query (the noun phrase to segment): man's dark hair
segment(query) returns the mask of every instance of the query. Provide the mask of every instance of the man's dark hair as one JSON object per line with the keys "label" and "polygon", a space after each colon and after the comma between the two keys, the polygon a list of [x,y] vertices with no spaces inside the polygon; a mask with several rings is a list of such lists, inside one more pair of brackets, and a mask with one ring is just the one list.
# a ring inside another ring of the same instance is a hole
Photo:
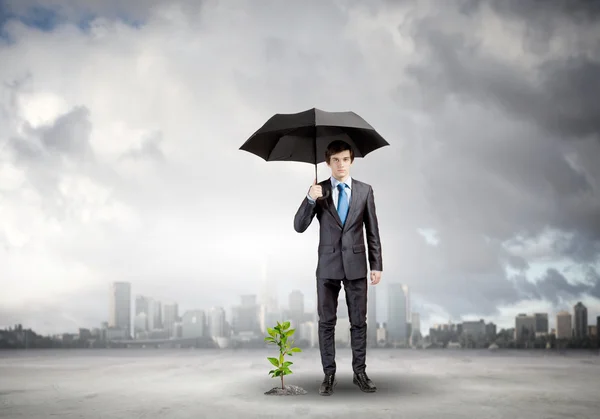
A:
{"label": "man's dark hair", "polygon": [[354,161],[354,152],[350,144],[342,140],[333,140],[328,146],[325,153],[325,160],[329,165],[331,156],[347,150],[351,151],[350,152],[351,163]]}

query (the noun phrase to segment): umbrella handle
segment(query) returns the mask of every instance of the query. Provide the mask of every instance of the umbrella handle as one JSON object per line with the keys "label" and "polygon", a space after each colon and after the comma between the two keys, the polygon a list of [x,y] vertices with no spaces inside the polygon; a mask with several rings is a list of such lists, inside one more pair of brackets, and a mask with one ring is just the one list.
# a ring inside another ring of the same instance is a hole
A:
{"label": "umbrella handle", "polygon": [[328,190],[327,188],[324,192],[322,197],[316,198],[319,200],[323,200],[328,198],[330,194],[329,188]]}

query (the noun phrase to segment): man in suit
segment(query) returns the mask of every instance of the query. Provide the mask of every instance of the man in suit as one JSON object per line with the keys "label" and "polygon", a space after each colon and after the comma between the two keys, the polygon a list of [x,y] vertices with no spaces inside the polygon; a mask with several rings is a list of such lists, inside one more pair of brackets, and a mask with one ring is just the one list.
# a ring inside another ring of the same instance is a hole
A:
{"label": "man in suit", "polygon": [[376,387],[366,374],[366,363],[367,325],[366,320],[368,287],[367,280],[367,260],[363,227],[365,228],[369,263],[371,272],[370,279],[372,286],[380,282],[382,270],[382,252],[372,186],[350,177],[350,169],[354,159],[353,147],[343,141],[337,140],[329,144],[325,154],[326,162],[332,173],[330,178],[317,184],[316,179],[301,204],[294,218],[294,227],[297,232],[301,233],[307,230],[315,215],[320,222],[320,238],[318,248],[318,262],[316,273],[319,325],[319,343],[323,370],[325,375],[320,388],[320,395],[331,395],[336,384],[335,341],[334,335],[339,293],[343,283],[351,327],[352,366],[354,373],[353,381],[363,392],[376,392]]}

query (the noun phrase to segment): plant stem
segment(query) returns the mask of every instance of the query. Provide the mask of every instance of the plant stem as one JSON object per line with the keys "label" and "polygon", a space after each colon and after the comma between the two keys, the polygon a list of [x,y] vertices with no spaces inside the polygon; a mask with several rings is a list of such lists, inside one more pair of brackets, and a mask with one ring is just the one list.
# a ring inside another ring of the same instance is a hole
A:
{"label": "plant stem", "polygon": [[282,389],[285,389],[284,384],[283,373],[281,376]]}

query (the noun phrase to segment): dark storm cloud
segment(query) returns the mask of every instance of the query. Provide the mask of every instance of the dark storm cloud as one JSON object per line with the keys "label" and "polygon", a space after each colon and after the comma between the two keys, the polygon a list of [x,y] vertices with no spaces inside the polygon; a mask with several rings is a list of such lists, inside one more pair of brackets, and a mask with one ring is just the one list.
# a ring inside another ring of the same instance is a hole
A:
{"label": "dark storm cloud", "polygon": [[600,56],[595,52],[596,57],[588,56],[593,51],[573,51],[565,57],[549,60],[539,65],[536,85],[526,79],[527,73],[493,57],[479,46],[479,42],[466,34],[446,33],[439,29],[435,19],[424,19],[414,24],[413,38],[421,51],[427,51],[428,62],[410,65],[407,71],[421,86],[427,86],[426,94],[431,95],[430,101],[442,99],[454,95],[466,100],[501,108],[516,118],[532,122],[544,128],[551,134],[569,138],[583,138],[590,135],[598,137],[600,133],[600,103],[597,99],[597,93],[600,89]]}
{"label": "dark storm cloud", "polygon": [[[592,30],[593,20],[598,18],[598,3],[532,2],[430,2],[430,12],[425,14],[421,3],[405,1],[389,5],[409,12],[397,28],[400,34],[412,40],[419,58],[411,61],[404,70],[410,81],[403,81],[395,93],[396,102],[408,106],[417,106],[437,120],[428,136],[437,144],[424,153],[421,168],[424,180],[424,192],[437,219],[433,226],[438,232],[441,245],[436,249],[423,249],[423,260],[444,261],[439,272],[424,275],[415,286],[422,289],[449,312],[494,312],[497,306],[519,302],[525,289],[528,296],[540,296],[554,302],[557,294],[573,297],[591,293],[594,286],[569,284],[559,272],[553,271],[536,283],[514,283],[506,277],[503,264],[522,272],[530,267],[526,257],[506,252],[501,244],[520,236],[534,241],[551,228],[561,232],[552,246],[553,256],[566,257],[577,263],[595,263],[600,255],[600,203],[596,186],[600,180],[597,162],[600,151],[600,103],[596,94],[600,89],[600,34]],[[501,32],[486,24],[490,8],[505,23],[524,23],[522,32],[507,30]],[[523,44],[523,60],[486,46],[507,42]],[[551,42],[567,35],[566,50],[557,50]],[[489,43],[495,37],[506,37],[511,41]],[[566,158],[569,153],[577,156],[575,166]],[[570,26],[576,21],[584,25],[581,29]],[[530,62],[541,62],[529,69]]]}
{"label": "dark storm cloud", "polygon": [[553,303],[555,307],[574,298],[579,298],[586,294],[590,294],[598,298],[597,292],[600,287],[600,278],[595,270],[591,269],[588,274],[585,282],[569,282],[560,272],[552,268],[547,270],[544,276],[534,283],[527,280],[522,277],[517,278],[516,284],[522,298],[536,299],[541,300],[545,299]]}
{"label": "dark storm cloud", "polygon": [[[580,263],[590,263],[596,261],[600,252],[600,242],[598,239],[600,236],[600,230],[596,229],[593,233],[589,231],[582,230],[569,237],[563,237],[559,238],[553,243],[553,247],[558,253],[570,258],[574,261]],[[593,219],[581,227],[593,225],[597,227],[600,225],[600,221],[597,219]],[[596,217],[600,217],[600,210],[595,215]]]}
{"label": "dark storm cloud", "polygon": [[600,299],[600,275],[595,269],[590,267],[586,275],[586,282],[591,285],[588,293],[596,298]]}
{"label": "dark storm cloud", "polygon": [[[502,1],[491,1],[487,2],[491,7],[501,15],[509,18],[527,21],[534,27],[551,28],[561,21],[570,20],[578,24],[587,24],[592,25],[596,23],[600,20],[600,3],[596,0],[552,0],[548,1],[542,0],[504,0]],[[552,34],[552,30],[547,30],[548,35]],[[472,2],[480,4],[482,0]]]}

